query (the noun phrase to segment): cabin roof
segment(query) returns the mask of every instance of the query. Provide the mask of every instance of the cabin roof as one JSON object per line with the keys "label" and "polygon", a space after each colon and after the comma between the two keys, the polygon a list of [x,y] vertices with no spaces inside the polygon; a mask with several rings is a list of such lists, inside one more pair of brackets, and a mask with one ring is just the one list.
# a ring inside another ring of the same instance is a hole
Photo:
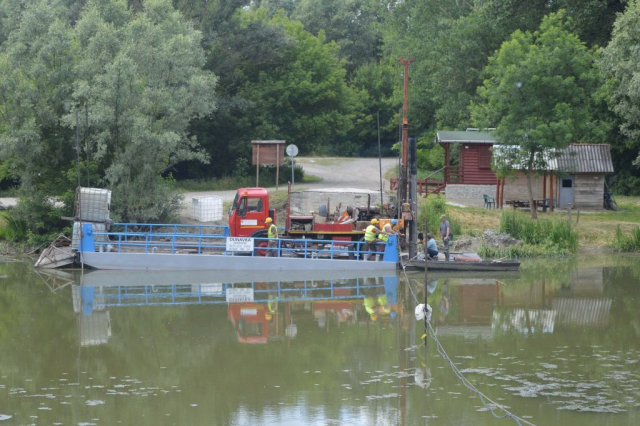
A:
{"label": "cabin roof", "polygon": [[495,144],[496,141],[489,132],[471,131],[438,131],[436,137],[436,143],[454,143],[487,144]]}
{"label": "cabin roof", "polygon": [[582,173],[614,173],[609,144],[572,144],[563,150],[559,157],[553,160],[551,164],[554,168],[553,169],[565,172]]}
{"label": "cabin roof", "polygon": [[[609,144],[571,144],[553,156],[553,152],[538,153],[538,155],[544,155],[549,171],[558,171],[568,173],[614,173]],[[513,150],[518,150],[520,146],[514,145],[499,145],[495,144],[493,148],[493,153],[496,158],[502,157],[503,161],[507,163],[512,161],[509,154]],[[508,167],[514,169],[524,169],[521,165],[513,163]]]}

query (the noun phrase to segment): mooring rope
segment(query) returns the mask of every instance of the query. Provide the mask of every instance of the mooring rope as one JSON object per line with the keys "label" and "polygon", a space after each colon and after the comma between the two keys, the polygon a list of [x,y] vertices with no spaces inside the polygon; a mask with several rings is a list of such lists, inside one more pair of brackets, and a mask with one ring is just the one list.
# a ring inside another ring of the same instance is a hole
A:
{"label": "mooring rope", "polygon": [[[524,424],[530,426],[535,426],[534,424],[510,412],[504,407],[491,399],[479,390],[461,373],[455,364],[448,355],[438,338],[430,322],[425,316],[424,324],[425,328],[424,344],[426,345],[427,337],[431,337],[431,339],[435,341],[437,350],[441,357],[448,362],[452,370],[465,387],[477,394],[484,407],[497,419],[511,418],[520,426]],[[420,304],[416,294],[413,290],[409,279],[407,275],[405,265],[402,265],[403,272],[407,283],[417,305]]]}

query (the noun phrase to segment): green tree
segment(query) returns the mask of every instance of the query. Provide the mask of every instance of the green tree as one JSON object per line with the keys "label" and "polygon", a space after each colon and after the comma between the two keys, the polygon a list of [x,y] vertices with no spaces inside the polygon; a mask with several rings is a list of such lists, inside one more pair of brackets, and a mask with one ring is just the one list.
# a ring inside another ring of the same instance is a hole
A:
{"label": "green tree", "polygon": [[[114,192],[114,210],[119,220],[131,221],[166,220],[179,206],[179,201],[162,180],[161,175],[180,161],[191,160],[206,161],[206,156],[199,150],[197,140],[188,133],[189,122],[194,118],[206,116],[213,111],[216,77],[202,69],[205,64],[205,56],[201,46],[201,34],[185,21],[168,0],[152,0],[144,2],[142,13],[132,13],[123,1],[91,1],[76,26],[76,37],[79,45],[74,92],[75,108],[88,109],[89,146],[93,147],[95,160],[104,168],[104,181]],[[72,126],[71,116],[66,116],[66,123]]]}
{"label": "green tree", "polygon": [[377,0],[298,0],[290,18],[303,22],[305,30],[317,35],[323,32],[327,40],[336,42],[341,49],[337,52],[338,57],[345,60],[349,78],[358,67],[373,61],[377,62],[381,55],[382,41],[382,34],[381,27],[388,13],[387,5]]}
{"label": "green tree", "polygon": [[52,213],[56,199],[65,202],[66,212],[69,216],[75,179],[75,142],[76,112],[79,119],[80,148],[83,167],[90,167],[101,180],[96,183],[114,190],[114,211],[116,219],[148,221],[164,219],[177,208],[176,198],[170,192],[161,175],[175,164],[186,159],[206,160],[206,156],[198,149],[197,142],[187,131],[192,118],[208,115],[214,108],[215,76],[203,70],[205,55],[201,45],[201,35],[175,11],[169,0],[148,0],[137,14],[123,0],[89,0],[77,22],[68,7],[60,6],[60,1],[41,0],[25,7],[16,26],[2,46],[0,64],[0,153],[10,166],[10,173],[21,181],[22,203],[33,214],[36,205],[46,210],[30,217],[30,229],[37,234],[56,227],[42,219],[57,216]]}
{"label": "green tree", "polygon": [[377,114],[380,113],[381,140],[387,147],[391,141],[397,142],[397,112],[400,106],[394,92],[399,80],[398,67],[395,60],[385,59],[378,63],[374,61],[363,65],[354,71],[350,81],[350,87],[357,95],[358,103],[356,107],[357,112],[353,121],[353,127],[349,133],[348,139],[359,149],[360,153],[377,156],[378,151],[377,132]]}
{"label": "green tree", "polygon": [[[602,126],[592,118],[594,95],[601,82],[598,68],[594,66],[597,55],[595,51],[589,49],[573,34],[568,31],[569,19],[561,12],[544,18],[539,30],[534,32],[515,31],[510,41],[505,42],[495,56],[491,57],[485,71],[486,78],[478,93],[482,101],[471,106],[475,124],[481,127],[496,127],[495,137],[505,148],[500,155],[507,160],[496,165],[500,168],[520,168],[526,173],[530,202],[534,206],[531,179],[534,171],[548,169],[548,160],[572,142],[587,142],[599,139],[603,134]],[[532,219],[537,217],[536,209],[531,208]]]}
{"label": "green tree", "polygon": [[[632,0],[629,4],[627,10],[619,16],[615,23],[611,41],[603,51],[601,65],[610,77],[609,84],[610,96],[610,103],[612,110],[622,118],[621,132],[628,137],[627,141],[629,148],[635,148],[636,153],[640,144],[640,82],[638,78],[640,71],[640,35],[637,30],[640,25],[640,1]],[[640,154],[633,163],[640,168]]]}
{"label": "green tree", "polygon": [[436,0],[432,1],[409,0],[395,4],[385,26],[384,37],[385,49],[391,57],[403,56],[416,58],[410,69],[411,86],[410,99],[410,127],[418,137],[433,131],[437,128],[462,129],[472,124],[467,105],[477,99],[477,87],[483,83],[482,72],[489,59],[511,35],[515,30],[536,31],[544,16],[564,8],[573,19],[567,23],[567,29],[576,34],[589,46],[605,43],[608,39],[616,13],[621,10],[623,0],[563,0],[550,2],[546,0],[533,0],[525,2],[518,0],[486,0],[481,2]]}
{"label": "green tree", "polygon": [[249,160],[251,149],[250,141],[256,139],[282,139],[298,145],[302,153],[325,152],[340,148],[353,124],[355,106],[358,100],[351,89],[346,85],[344,64],[336,56],[339,47],[334,43],[327,43],[322,34],[317,37],[305,30],[300,22],[291,20],[281,13],[269,19],[265,9],[249,10],[239,9],[226,24],[229,29],[213,44],[209,55],[208,68],[221,77],[217,99],[219,108],[215,116],[193,121],[191,129],[211,157],[212,167],[204,168],[193,162],[184,162],[177,167],[179,177],[223,176],[233,173],[238,160],[243,158]]}

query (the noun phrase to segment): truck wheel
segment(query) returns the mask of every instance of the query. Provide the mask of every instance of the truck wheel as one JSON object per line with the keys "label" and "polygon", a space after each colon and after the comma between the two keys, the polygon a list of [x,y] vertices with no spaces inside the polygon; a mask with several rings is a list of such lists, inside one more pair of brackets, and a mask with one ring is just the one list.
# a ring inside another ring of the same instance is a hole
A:
{"label": "truck wheel", "polygon": [[[268,241],[264,240],[254,240],[254,256],[265,257],[267,253],[266,249],[268,245]],[[268,235],[266,230],[260,230],[252,234],[252,238],[267,238]]]}

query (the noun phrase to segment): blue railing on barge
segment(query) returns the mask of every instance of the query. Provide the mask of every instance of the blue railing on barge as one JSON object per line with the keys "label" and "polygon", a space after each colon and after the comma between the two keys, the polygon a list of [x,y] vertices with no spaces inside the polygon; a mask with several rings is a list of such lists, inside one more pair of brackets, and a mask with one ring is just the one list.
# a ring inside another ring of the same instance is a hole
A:
{"label": "blue railing on barge", "polygon": [[[178,254],[187,252],[191,254],[218,254],[233,255],[226,251],[226,239],[229,235],[229,227],[220,225],[139,224],[127,223],[115,223],[113,228],[122,228],[122,232],[94,232],[91,224],[83,225],[83,234],[93,242],[85,244],[83,251],[114,252],[132,252],[149,254],[167,252]],[[277,247],[267,247],[269,238],[254,238],[255,249],[245,254],[252,256],[258,256],[262,253],[274,252],[274,257],[292,255],[306,259],[327,258],[332,259],[345,255],[351,258],[359,259],[362,254],[372,254],[364,241],[354,241],[307,239],[276,239]],[[384,260],[397,262],[396,236],[391,235],[386,243],[376,243],[380,255],[384,250]]]}
{"label": "blue railing on barge", "polygon": [[[189,284],[153,286],[149,285],[139,286],[113,286],[101,287],[79,286],[83,307],[83,312],[88,315],[95,309],[130,306],[157,306],[206,305],[228,304],[225,298],[226,290],[230,288],[253,288],[254,299],[251,303],[287,302],[304,301],[337,300],[360,299],[365,298],[368,294],[391,293],[395,296],[389,299],[395,300],[398,283],[397,276],[385,277],[352,279],[345,285],[338,280],[320,281],[307,281],[297,282],[301,287],[288,287],[293,283],[260,283],[272,287],[261,289],[253,282],[246,286],[240,286],[229,284],[219,284],[219,290],[213,291],[213,284]],[[349,290],[352,294],[336,294],[335,290]]]}

